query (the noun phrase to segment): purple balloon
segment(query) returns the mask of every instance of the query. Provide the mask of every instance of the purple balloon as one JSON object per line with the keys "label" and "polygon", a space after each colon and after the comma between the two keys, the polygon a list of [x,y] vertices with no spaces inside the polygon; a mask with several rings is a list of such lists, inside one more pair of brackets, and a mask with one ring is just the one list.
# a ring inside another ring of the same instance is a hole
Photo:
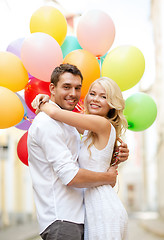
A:
{"label": "purple balloon", "polygon": [[[11,42],[8,46],[6,50],[7,51],[12,53],[21,59],[21,49],[23,42],[25,38],[20,38],[18,39],[17,39]],[[28,74],[30,80],[33,76],[29,73]]]}
{"label": "purple balloon", "polygon": [[20,58],[21,58],[21,54],[20,56],[21,52],[21,48],[24,40],[24,38],[19,38],[19,39],[12,41],[8,46],[6,50],[14,54]]}
{"label": "purple balloon", "polygon": [[27,116],[24,117],[28,119],[27,120],[25,119],[24,118],[23,122],[20,123],[14,126],[17,128],[23,130],[28,130],[31,125],[32,122],[36,115],[37,114],[34,114],[27,106]]}
{"label": "purple balloon", "polygon": [[26,103],[22,96],[21,96],[17,93],[15,94],[18,96],[21,101],[24,108],[24,117],[21,122],[14,126],[17,128],[23,130],[28,130],[32,122],[36,115],[36,114],[32,112],[26,104]]}

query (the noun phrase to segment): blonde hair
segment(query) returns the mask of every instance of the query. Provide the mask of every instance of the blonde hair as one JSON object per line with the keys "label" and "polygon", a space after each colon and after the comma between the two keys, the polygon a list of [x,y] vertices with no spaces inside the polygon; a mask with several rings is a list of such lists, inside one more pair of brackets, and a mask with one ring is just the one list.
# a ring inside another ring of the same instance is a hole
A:
{"label": "blonde hair", "polygon": [[[87,94],[84,101],[85,113],[88,114],[89,114],[87,107],[86,100],[87,97],[93,85],[97,83],[101,85],[104,89],[106,92],[106,98],[107,102],[112,109],[110,109],[106,117],[111,123],[115,128],[116,132],[116,139],[115,146],[117,145],[117,141],[125,131],[126,130],[128,125],[127,122],[127,121],[123,114],[123,111],[125,107],[125,101],[123,98],[122,92],[116,82],[109,78],[105,77],[101,77],[93,82],[91,85]],[[92,142],[91,143],[88,147],[89,149],[94,143],[94,139],[95,133],[89,131],[87,139],[92,138]]]}

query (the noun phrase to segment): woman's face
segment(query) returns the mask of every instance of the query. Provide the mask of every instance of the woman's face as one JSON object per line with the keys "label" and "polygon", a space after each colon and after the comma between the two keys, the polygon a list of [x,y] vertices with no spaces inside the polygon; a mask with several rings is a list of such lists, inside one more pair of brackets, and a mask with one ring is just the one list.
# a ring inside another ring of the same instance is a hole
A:
{"label": "woman's face", "polygon": [[95,83],[91,88],[86,98],[86,103],[88,111],[91,114],[103,116],[107,116],[108,113],[111,108],[107,102],[107,98],[105,89],[99,83]]}

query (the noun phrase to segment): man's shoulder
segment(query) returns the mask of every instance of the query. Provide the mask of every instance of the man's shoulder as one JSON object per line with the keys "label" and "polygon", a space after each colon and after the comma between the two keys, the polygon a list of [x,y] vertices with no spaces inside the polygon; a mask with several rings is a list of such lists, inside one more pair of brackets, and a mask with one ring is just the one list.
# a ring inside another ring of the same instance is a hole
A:
{"label": "man's shoulder", "polygon": [[34,119],[32,124],[34,124],[36,121],[37,124],[47,122],[57,122],[51,118],[46,114],[43,112],[41,112],[37,115],[36,116]]}
{"label": "man's shoulder", "polygon": [[51,118],[46,114],[44,112],[40,112],[34,119],[30,127],[30,129],[33,129],[38,128],[36,129],[42,128],[40,129],[53,128],[51,127],[56,128],[60,128],[63,123],[57,121]]}

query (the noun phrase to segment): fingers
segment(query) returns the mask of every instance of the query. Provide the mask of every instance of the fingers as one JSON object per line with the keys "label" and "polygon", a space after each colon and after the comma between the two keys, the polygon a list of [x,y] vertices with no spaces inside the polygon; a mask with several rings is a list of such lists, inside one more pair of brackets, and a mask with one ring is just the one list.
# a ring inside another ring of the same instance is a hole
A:
{"label": "fingers", "polygon": [[116,164],[117,165],[111,166],[111,168],[116,169],[118,168],[118,165]]}
{"label": "fingers", "polygon": [[115,181],[114,183],[110,184],[112,187],[112,188],[115,187],[116,183]]}
{"label": "fingers", "polygon": [[121,154],[119,158],[118,156],[118,163],[117,161],[118,164],[127,160],[129,156],[129,154],[122,154],[122,156]]}
{"label": "fingers", "polygon": [[113,155],[111,163],[111,166],[115,166],[113,165],[117,164],[118,160],[119,160],[118,156],[119,152],[119,148],[117,147],[116,147],[114,152]]}
{"label": "fingers", "polygon": [[[115,186],[117,178],[118,172],[117,167],[118,169],[118,165],[114,165],[116,166],[111,166],[108,170],[108,171],[110,174],[110,184],[113,188]],[[112,176],[112,180],[111,178]]]}
{"label": "fingers", "polygon": [[123,148],[127,149],[128,148],[126,143],[124,142],[123,141],[119,147],[120,148],[125,149]]}
{"label": "fingers", "polygon": [[124,147],[121,147],[120,145],[119,150],[119,154],[122,153],[129,153],[129,149]]}
{"label": "fingers", "polygon": [[118,141],[122,144],[123,142],[120,137],[119,139],[118,137]]}
{"label": "fingers", "polygon": [[113,166],[110,166],[107,171],[110,172],[115,172],[117,170],[118,166],[117,164]]}
{"label": "fingers", "polygon": [[125,150],[127,151],[122,152],[124,151],[117,152],[119,153],[114,156],[113,157],[112,163],[111,166],[113,166],[117,164],[118,166],[118,164],[127,160],[129,156],[129,150]]}
{"label": "fingers", "polygon": [[48,96],[44,94],[40,94],[36,95],[36,96],[32,102],[31,105],[34,109],[40,108],[39,107],[41,103],[45,103],[45,102],[49,101],[49,96]]}
{"label": "fingers", "polygon": [[47,95],[46,94],[42,100],[44,103],[49,101],[50,97]]}
{"label": "fingers", "polygon": [[35,109],[37,109],[37,103],[35,99],[34,99],[31,104],[31,106]]}
{"label": "fingers", "polygon": [[129,156],[129,149],[128,148],[124,148],[120,147],[118,156],[117,156],[119,161],[121,161],[122,162],[127,160]]}
{"label": "fingers", "polygon": [[40,111],[40,109],[37,109],[35,112],[36,116]]}
{"label": "fingers", "polygon": [[129,150],[126,143],[124,143],[120,138],[119,141],[121,144],[118,148],[119,148],[119,154],[117,156],[119,162],[123,162],[127,160],[129,156]]}
{"label": "fingers", "polygon": [[116,166],[116,163],[117,165],[119,161],[118,157],[114,159],[113,160],[111,164],[111,166]]}
{"label": "fingers", "polygon": [[31,106],[35,109],[37,109],[39,105],[40,101],[40,96],[39,95],[41,94],[38,94],[34,99],[31,104]]}
{"label": "fingers", "polygon": [[118,141],[122,144],[118,147],[121,148],[126,148],[127,149],[128,148],[126,143],[124,142],[119,138],[118,137]]}
{"label": "fingers", "polygon": [[117,176],[118,174],[118,165],[111,166],[112,169],[110,169],[114,171]]}

